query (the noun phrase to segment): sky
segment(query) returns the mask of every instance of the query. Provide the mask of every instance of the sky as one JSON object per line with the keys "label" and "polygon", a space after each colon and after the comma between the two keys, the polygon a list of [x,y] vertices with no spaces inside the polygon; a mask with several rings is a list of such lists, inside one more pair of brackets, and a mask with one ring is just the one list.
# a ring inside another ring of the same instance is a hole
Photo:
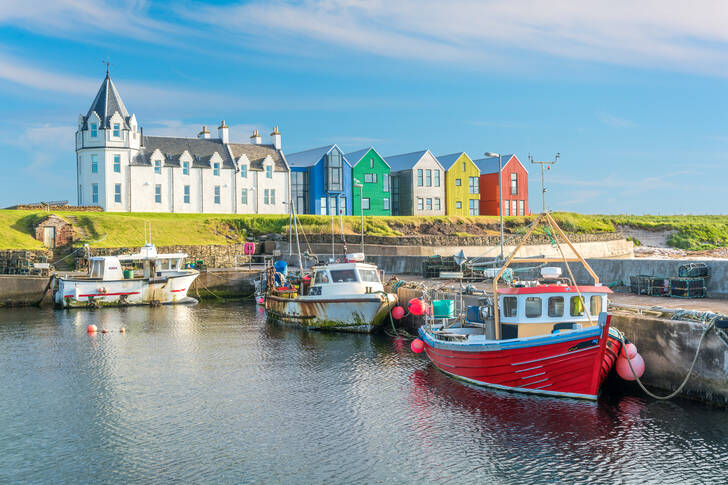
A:
{"label": "sky", "polygon": [[592,213],[665,214],[727,214],[728,194],[728,1],[614,0],[504,0],[316,0],[188,1],[163,2],[140,0],[0,0],[0,168],[3,179],[0,208],[23,202],[66,200],[76,204],[74,135],[79,114],[86,114],[104,77],[107,59],[120,96],[148,135],[196,136],[203,124],[215,129],[223,118],[230,127],[231,141],[247,142],[254,128],[261,131],[265,143],[274,125],[281,128],[284,154],[335,143],[348,152],[373,145],[384,157],[428,148],[436,155],[465,151],[474,159],[486,152],[515,153],[529,171],[531,211],[541,211],[540,167],[528,164],[529,154],[539,161],[561,156],[546,176],[548,209]]}

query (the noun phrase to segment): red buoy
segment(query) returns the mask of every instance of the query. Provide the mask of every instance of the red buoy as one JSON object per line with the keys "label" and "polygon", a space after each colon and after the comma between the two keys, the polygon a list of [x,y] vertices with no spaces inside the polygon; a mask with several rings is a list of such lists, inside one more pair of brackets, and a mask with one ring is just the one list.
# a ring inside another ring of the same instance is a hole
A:
{"label": "red buoy", "polygon": [[411,344],[411,350],[415,353],[421,353],[424,349],[425,345],[423,341],[419,339],[414,339]]}
{"label": "red buoy", "polygon": [[399,320],[404,317],[405,312],[404,308],[400,306],[396,306],[392,309],[391,313],[393,318],[397,320]]}
{"label": "red buoy", "polygon": [[627,354],[626,355],[627,358],[632,359],[638,354],[636,346],[632,343],[629,343],[624,346],[624,350],[623,355]]}
{"label": "red buoy", "polygon": [[89,325],[88,324],[87,331],[89,333],[96,333],[97,331],[97,326],[93,324]]}
{"label": "red buoy", "polygon": [[426,310],[426,305],[423,300],[418,298],[414,298],[409,301],[408,306],[409,312],[413,315],[419,316],[425,314]]}
{"label": "red buoy", "polygon": [[[633,381],[643,376],[645,369],[645,364],[643,359],[639,353],[635,353],[635,357],[629,360],[621,355],[617,360],[616,366],[618,375],[623,379],[629,381]],[[631,362],[632,368],[629,367]],[[634,368],[634,374],[632,371]]]}

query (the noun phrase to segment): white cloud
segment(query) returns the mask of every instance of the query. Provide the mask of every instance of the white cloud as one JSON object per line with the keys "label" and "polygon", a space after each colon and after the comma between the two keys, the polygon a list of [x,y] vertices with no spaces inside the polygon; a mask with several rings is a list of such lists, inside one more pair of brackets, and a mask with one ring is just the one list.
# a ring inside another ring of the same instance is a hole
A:
{"label": "white cloud", "polygon": [[604,124],[609,126],[626,128],[629,127],[635,127],[636,123],[633,121],[628,119],[615,116],[611,114],[602,112],[603,113],[597,113],[597,119]]}

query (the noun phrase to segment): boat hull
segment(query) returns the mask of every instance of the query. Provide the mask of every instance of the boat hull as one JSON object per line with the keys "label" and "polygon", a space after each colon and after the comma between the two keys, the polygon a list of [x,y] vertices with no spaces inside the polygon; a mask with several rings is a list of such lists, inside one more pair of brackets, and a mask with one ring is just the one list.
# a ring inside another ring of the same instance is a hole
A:
{"label": "boat hull", "polygon": [[494,341],[487,341],[480,344],[445,342],[436,339],[422,326],[418,332],[424,342],[426,355],[438,369],[447,374],[472,384],[519,392],[593,400],[597,399],[600,387],[614,364],[621,348],[621,340],[616,333],[610,334],[608,318],[601,325],[578,331],[535,338]]}
{"label": "boat hull", "polygon": [[362,333],[370,333],[384,324],[390,310],[396,302],[395,294],[380,294],[362,295],[352,298],[323,299],[303,298],[287,298],[268,294],[265,299],[265,305],[267,317],[280,323],[289,324],[317,330],[340,331]]}
{"label": "boat hull", "polygon": [[162,279],[153,280],[147,279],[131,279],[106,281],[82,279],[64,278],[59,279],[55,299],[56,306],[62,308],[83,308],[109,306],[146,305],[196,303],[197,300],[187,296],[187,292],[198,275],[196,271],[184,274],[166,277]]}

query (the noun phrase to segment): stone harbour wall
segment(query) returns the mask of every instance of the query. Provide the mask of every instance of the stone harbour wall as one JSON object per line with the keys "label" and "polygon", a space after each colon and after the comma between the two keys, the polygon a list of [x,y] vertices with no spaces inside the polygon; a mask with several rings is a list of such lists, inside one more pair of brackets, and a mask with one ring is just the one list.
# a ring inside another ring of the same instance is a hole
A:
{"label": "stone harbour wall", "polygon": [[[235,267],[248,262],[249,257],[243,254],[243,244],[231,244],[229,245],[199,245],[157,246],[157,253],[186,253],[188,256],[186,262],[193,263],[199,260],[203,261],[206,266],[212,268],[228,268]],[[90,256],[100,256],[126,254],[131,254],[139,252],[139,246],[135,247],[105,248],[90,248]],[[256,245],[256,252],[259,253],[262,249],[263,245]]]}

